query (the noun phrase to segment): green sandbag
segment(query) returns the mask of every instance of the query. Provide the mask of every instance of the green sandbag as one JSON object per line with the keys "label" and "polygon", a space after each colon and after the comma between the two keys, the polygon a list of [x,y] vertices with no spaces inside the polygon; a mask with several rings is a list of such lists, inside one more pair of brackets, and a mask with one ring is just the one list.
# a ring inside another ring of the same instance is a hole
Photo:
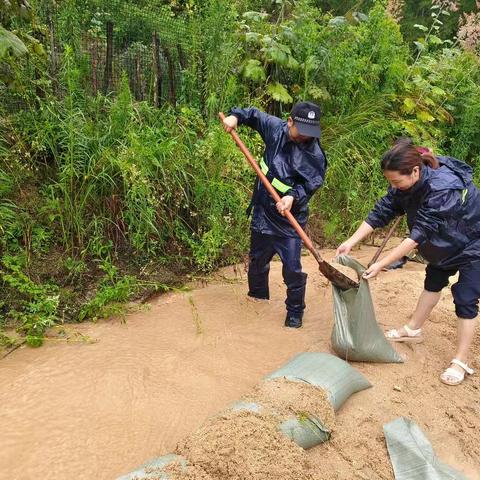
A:
{"label": "green sandbag", "polygon": [[134,471],[123,476],[117,478],[117,480],[169,480],[171,476],[167,473],[162,471],[162,469],[175,462],[179,463],[183,467],[187,467],[187,462],[183,457],[173,454],[168,454],[145,463]]}
{"label": "green sandbag", "polygon": [[368,283],[362,276],[365,269],[359,262],[347,256],[341,256],[337,258],[340,264],[354,269],[359,274],[359,288],[344,291],[333,285],[334,315],[334,325],[331,337],[332,348],[340,357],[348,361],[388,363],[403,363],[403,359],[391,345],[377,324],[374,308]]}
{"label": "green sandbag", "polygon": [[297,444],[304,449],[308,449],[330,440],[331,435],[331,431],[324,426],[320,420],[311,415],[307,415],[303,418],[291,418],[285,421],[280,425],[280,429],[283,433]]}
{"label": "green sandbag", "polygon": [[387,446],[395,476],[395,480],[467,480],[467,478],[461,473],[449,466],[440,462],[436,456],[430,443],[416,423],[404,417],[401,417],[383,426],[386,439]]}
{"label": "green sandbag", "polygon": [[[307,413],[301,417],[291,417],[279,423],[278,428],[289,438],[304,449],[308,449],[325,442],[330,439],[331,432],[319,419]],[[249,402],[241,401],[235,403],[232,407],[232,411],[249,411],[255,413],[267,413],[267,411],[261,404],[254,402]],[[270,412],[274,414],[275,412]]]}
{"label": "green sandbag", "polygon": [[283,378],[293,381],[301,381],[321,388],[327,392],[330,402],[336,412],[352,394],[372,386],[366,378],[347,363],[339,358],[328,353],[314,352],[305,352],[296,356],[281,368],[267,376],[266,379]]}

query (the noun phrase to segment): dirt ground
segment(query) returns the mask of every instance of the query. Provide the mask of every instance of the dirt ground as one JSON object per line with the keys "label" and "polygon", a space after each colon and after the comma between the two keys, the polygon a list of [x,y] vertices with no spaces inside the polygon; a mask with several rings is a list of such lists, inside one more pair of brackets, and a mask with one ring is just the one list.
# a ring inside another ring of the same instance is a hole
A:
{"label": "dirt ground", "polygon": [[[330,351],[329,340],[333,321],[331,288],[320,274],[313,258],[306,255],[303,259],[304,269],[309,275],[306,313],[302,330],[283,328],[285,289],[281,279],[281,262],[273,261],[271,273],[271,301],[262,303],[247,301],[245,272],[240,268],[226,268],[207,283],[199,282],[191,291],[180,291],[159,297],[146,309],[120,319],[66,328],[68,341],[60,334],[40,349],[20,348],[0,362],[0,478],[20,480],[114,479],[152,458],[169,453],[210,418],[249,392],[263,377],[302,351]],[[381,426],[399,416],[411,417],[424,430],[441,460],[461,470],[470,480],[480,480],[480,375],[473,376],[458,387],[446,387],[437,379],[454,354],[455,320],[450,291],[446,290],[426,329],[426,342],[420,345],[398,345],[398,351],[408,356],[405,364],[352,364],[372,382],[373,388],[353,395],[336,414],[335,427],[330,441],[307,451],[308,461],[319,478],[331,480],[392,480],[393,476]],[[371,284],[378,320],[383,328],[402,325],[413,309],[423,282],[423,265],[410,263],[403,269],[387,272]],[[375,250],[363,246],[353,255],[366,264]],[[479,369],[480,335],[476,336],[471,366]],[[325,258],[332,259],[334,251],[324,251]]]}

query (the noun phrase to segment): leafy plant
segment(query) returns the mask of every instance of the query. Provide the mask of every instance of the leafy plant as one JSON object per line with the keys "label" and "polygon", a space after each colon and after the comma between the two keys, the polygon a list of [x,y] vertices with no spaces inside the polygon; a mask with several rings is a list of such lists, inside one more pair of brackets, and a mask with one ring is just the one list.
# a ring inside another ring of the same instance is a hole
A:
{"label": "leafy plant", "polygon": [[5,285],[19,294],[21,299],[18,309],[11,310],[8,315],[14,320],[21,323],[19,330],[26,334],[26,340],[29,345],[34,347],[39,346],[43,343],[43,336],[46,330],[55,324],[57,320],[57,310],[59,302],[58,287],[46,284],[40,285],[31,280],[22,270],[25,266],[24,261],[21,257],[5,256],[2,259],[3,268],[0,271],[0,278]]}

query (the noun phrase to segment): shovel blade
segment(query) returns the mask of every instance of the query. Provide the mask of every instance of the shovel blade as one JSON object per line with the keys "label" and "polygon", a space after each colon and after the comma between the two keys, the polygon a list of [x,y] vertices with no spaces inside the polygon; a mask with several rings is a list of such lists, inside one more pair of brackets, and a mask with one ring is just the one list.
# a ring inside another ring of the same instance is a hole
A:
{"label": "shovel blade", "polygon": [[358,288],[359,284],[348,277],[340,271],[335,268],[326,261],[323,260],[319,262],[319,269],[322,274],[334,285],[343,290],[348,290],[354,288]]}

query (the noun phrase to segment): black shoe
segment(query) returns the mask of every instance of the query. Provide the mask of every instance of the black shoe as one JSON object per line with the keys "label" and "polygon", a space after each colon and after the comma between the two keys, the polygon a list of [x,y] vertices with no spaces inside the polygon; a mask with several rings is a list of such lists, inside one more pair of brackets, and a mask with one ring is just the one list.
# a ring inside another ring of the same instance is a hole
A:
{"label": "black shoe", "polygon": [[285,321],[285,326],[291,328],[298,328],[302,327],[302,317],[298,316],[294,316],[289,314],[287,314]]}

